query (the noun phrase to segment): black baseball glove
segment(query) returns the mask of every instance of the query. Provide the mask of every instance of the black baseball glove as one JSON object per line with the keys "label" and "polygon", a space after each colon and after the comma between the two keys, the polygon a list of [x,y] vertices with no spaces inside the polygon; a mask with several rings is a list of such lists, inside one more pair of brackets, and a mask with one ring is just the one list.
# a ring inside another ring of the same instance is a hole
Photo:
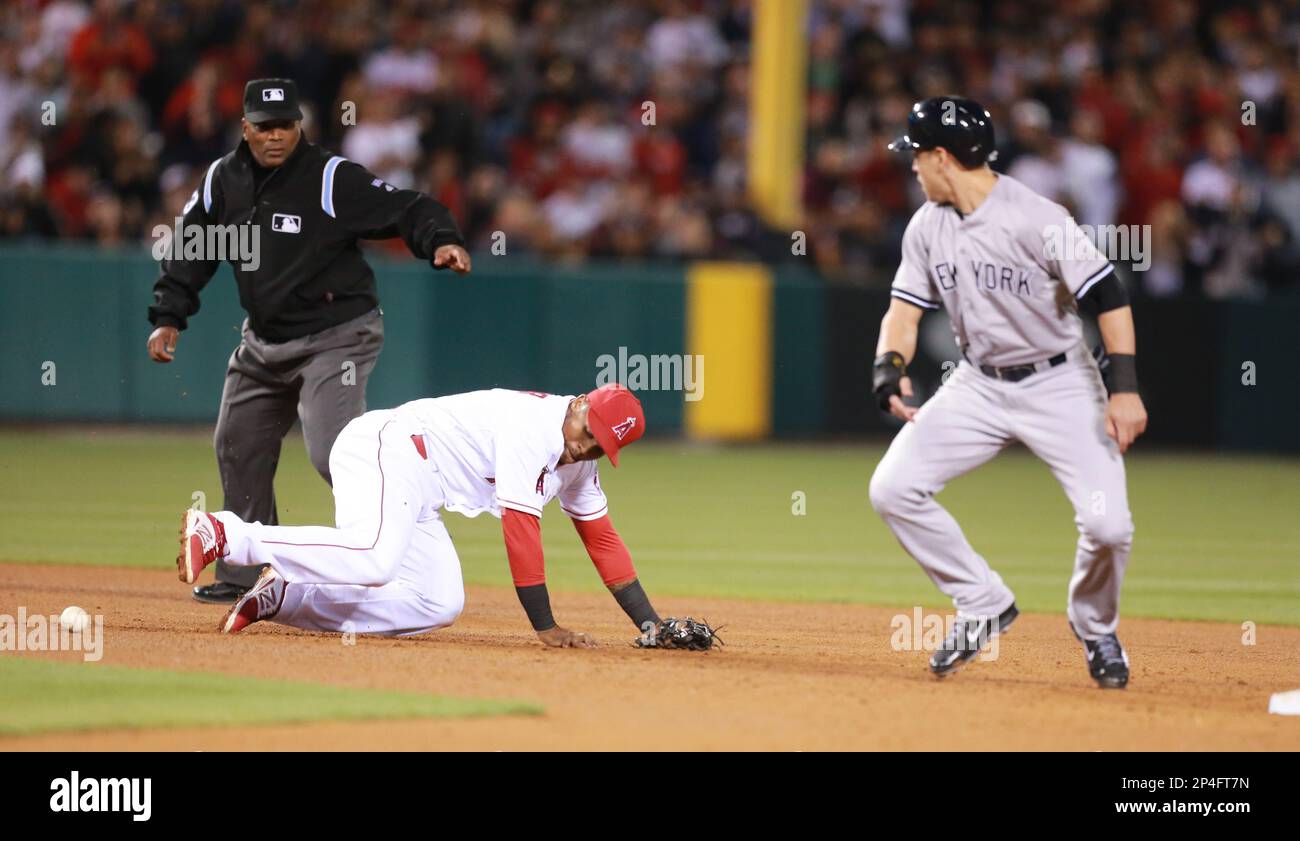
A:
{"label": "black baseball glove", "polygon": [[723,641],[706,621],[697,621],[690,617],[683,619],[669,617],[650,629],[635,641],[635,645],[640,648],[680,649],[698,651],[709,650],[715,642],[722,646]]}

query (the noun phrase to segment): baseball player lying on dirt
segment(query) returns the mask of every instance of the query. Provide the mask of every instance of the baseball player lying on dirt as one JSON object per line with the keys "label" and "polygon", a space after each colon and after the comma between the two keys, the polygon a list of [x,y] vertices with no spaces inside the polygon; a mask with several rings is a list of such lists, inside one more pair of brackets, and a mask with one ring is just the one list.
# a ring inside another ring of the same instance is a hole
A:
{"label": "baseball player lying on dirt", "polygon": [[545,581],[540,522],[543,507],[555,497],[575,526],[595,566],[618,603],[644,633],[638,644],[665,647],[671,638],[684,647],[707,647],[713,636],[708,626],[688,620],[661,622],[637,578],[629,552],[611,522],[595,462],[603,453],[616,467],[620,449],[643,436],[646,423],[640,401],[622,385],[610,384],[578,397],[496,389],[414,401],[390,410],[371,411],[347,424],[330,453],[337,526],[284,527],[245,522],[230,512],[185,512],[178,565],[180,579],[191,585],[205,567],[220,559],[236,566],[269,564],[254,586],[228,611],[221,630],[234,634],[263,619],[313,631],[349,631],[390,636],[419,634],[451,625],[462,612],[465,598],[459,559],[439,512],[444,509],[474,517],[485,512],[500,518],[517,594],[540,640],[552,647],[591,647],[591,635],[560,627],[553,618]]}

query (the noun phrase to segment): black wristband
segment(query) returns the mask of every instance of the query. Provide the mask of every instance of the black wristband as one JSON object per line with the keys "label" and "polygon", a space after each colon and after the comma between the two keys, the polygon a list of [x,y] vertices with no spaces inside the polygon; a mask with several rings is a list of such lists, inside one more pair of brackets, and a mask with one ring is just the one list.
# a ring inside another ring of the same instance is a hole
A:
{"label": "black wristband", "polygon": [[516,593],[535,631],[543,631],[548,630],[556,626],[552,612],[546,585],[544,583],[525,587],[516,587]]}
{"label": "black wristband", "polygon": [[616,600],[625,612],[639,629],[644,629],[648,623],[652,625],[659,625],[660,618],[653,608],[639,580],[634,579],[632,582],[612,592]]}
{"label": "black wristband", "polygon": [[905,361],[902,355],[895,351],[887,351],[876,358],[873,363],[872,376],[872,390],[882,411],[888,412],[890,408],[890,396],[902,396],[900,381],[905,374]]}
{"label": "black wristband", "polygon": [[1138,381],[1136,367],[1136,358],[1134,354],[1108,354],[1109,363],[1107,373],[1111,393],[1138,393]]}

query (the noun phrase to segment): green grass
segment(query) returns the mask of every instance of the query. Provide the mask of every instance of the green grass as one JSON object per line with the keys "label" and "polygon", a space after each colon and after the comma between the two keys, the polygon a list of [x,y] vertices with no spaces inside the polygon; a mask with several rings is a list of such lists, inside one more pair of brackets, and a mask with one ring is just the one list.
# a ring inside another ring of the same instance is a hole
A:
{"label": "green grass", "polygon": [[[884,447],[829,445],[702,446],[646,442],[629,450],[623,468],[601,467],[614,521],[631,549],[642,578],[657,605],[670,612],[690,610],[690,597],[714,596],[944,607],[946,602],[866,503],[867,481]],[[1128,459],[1130,498],[1138,533],[1122,599],[1125,615],[1300,624],[1300,460],[1243,456],[1143,453],[1140,449]],[[197,490],[205,493],[210,511],[222,501],[208,434],[84,429],[68,431],[0,430],[0,558],[19,561],[171,567],[178,517]],[[1021,609],[1063,613],[1076,536],[1070,507],[1047,468],[1022,450],[1014,449],[950,485],[939,498],[1016,592]],[[301,440],[295,435],[286,443],[276,490],[283,524],[332,522],[332,503],[328,489],[307,464]],[[468,583],[510,585],[498,520],[484,516],[472,521],[450,513],[446,518],[460,553]],[[544,522],[551,589],[599,591],[602,587],[565,517],[553,505]],[[792,514],[792,493],[806,495],[806,516]]]}
{"label": "green grass", "polygon": [[26,657],[0,656],[0,735],[26,735],[46,732],[111,728],[144,728],[265,724],[322,720],[352,720],[540,714],[542,710],[535,705],[509,701],[456,699],[403,692],[356,689],[306,683],[214,674],[131,668],[92,663],[53,662]]}

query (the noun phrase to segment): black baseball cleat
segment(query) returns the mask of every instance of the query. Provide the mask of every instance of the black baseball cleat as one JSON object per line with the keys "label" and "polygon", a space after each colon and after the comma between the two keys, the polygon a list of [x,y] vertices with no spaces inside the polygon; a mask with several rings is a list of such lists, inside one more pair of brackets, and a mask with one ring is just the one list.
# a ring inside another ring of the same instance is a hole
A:
{"label": "black baseball cleat", "polygon": [[245,594],[248,588],[220,581],[216,581],[212,584],[193,588],[193,598],[197,601],[209,604],[232,604]]}
{"label": "black baseball cleat", "polygon": [[1018,615],[1018,610],[1014,603],[997,617],[957,617],[952,630],[941,646],[929,659],[929,669],[936,677],[943,677],[953,673],[961,666],[973,659],[992,637],[1005,632]]}
{"label": "black baseball cleat", "polygon": [[1111,634],[1095,640],[1082,640],[1090,674],[1101,688],[1123,689],[1127,685],[1130,673],[1128,657],[1116,635]]}

